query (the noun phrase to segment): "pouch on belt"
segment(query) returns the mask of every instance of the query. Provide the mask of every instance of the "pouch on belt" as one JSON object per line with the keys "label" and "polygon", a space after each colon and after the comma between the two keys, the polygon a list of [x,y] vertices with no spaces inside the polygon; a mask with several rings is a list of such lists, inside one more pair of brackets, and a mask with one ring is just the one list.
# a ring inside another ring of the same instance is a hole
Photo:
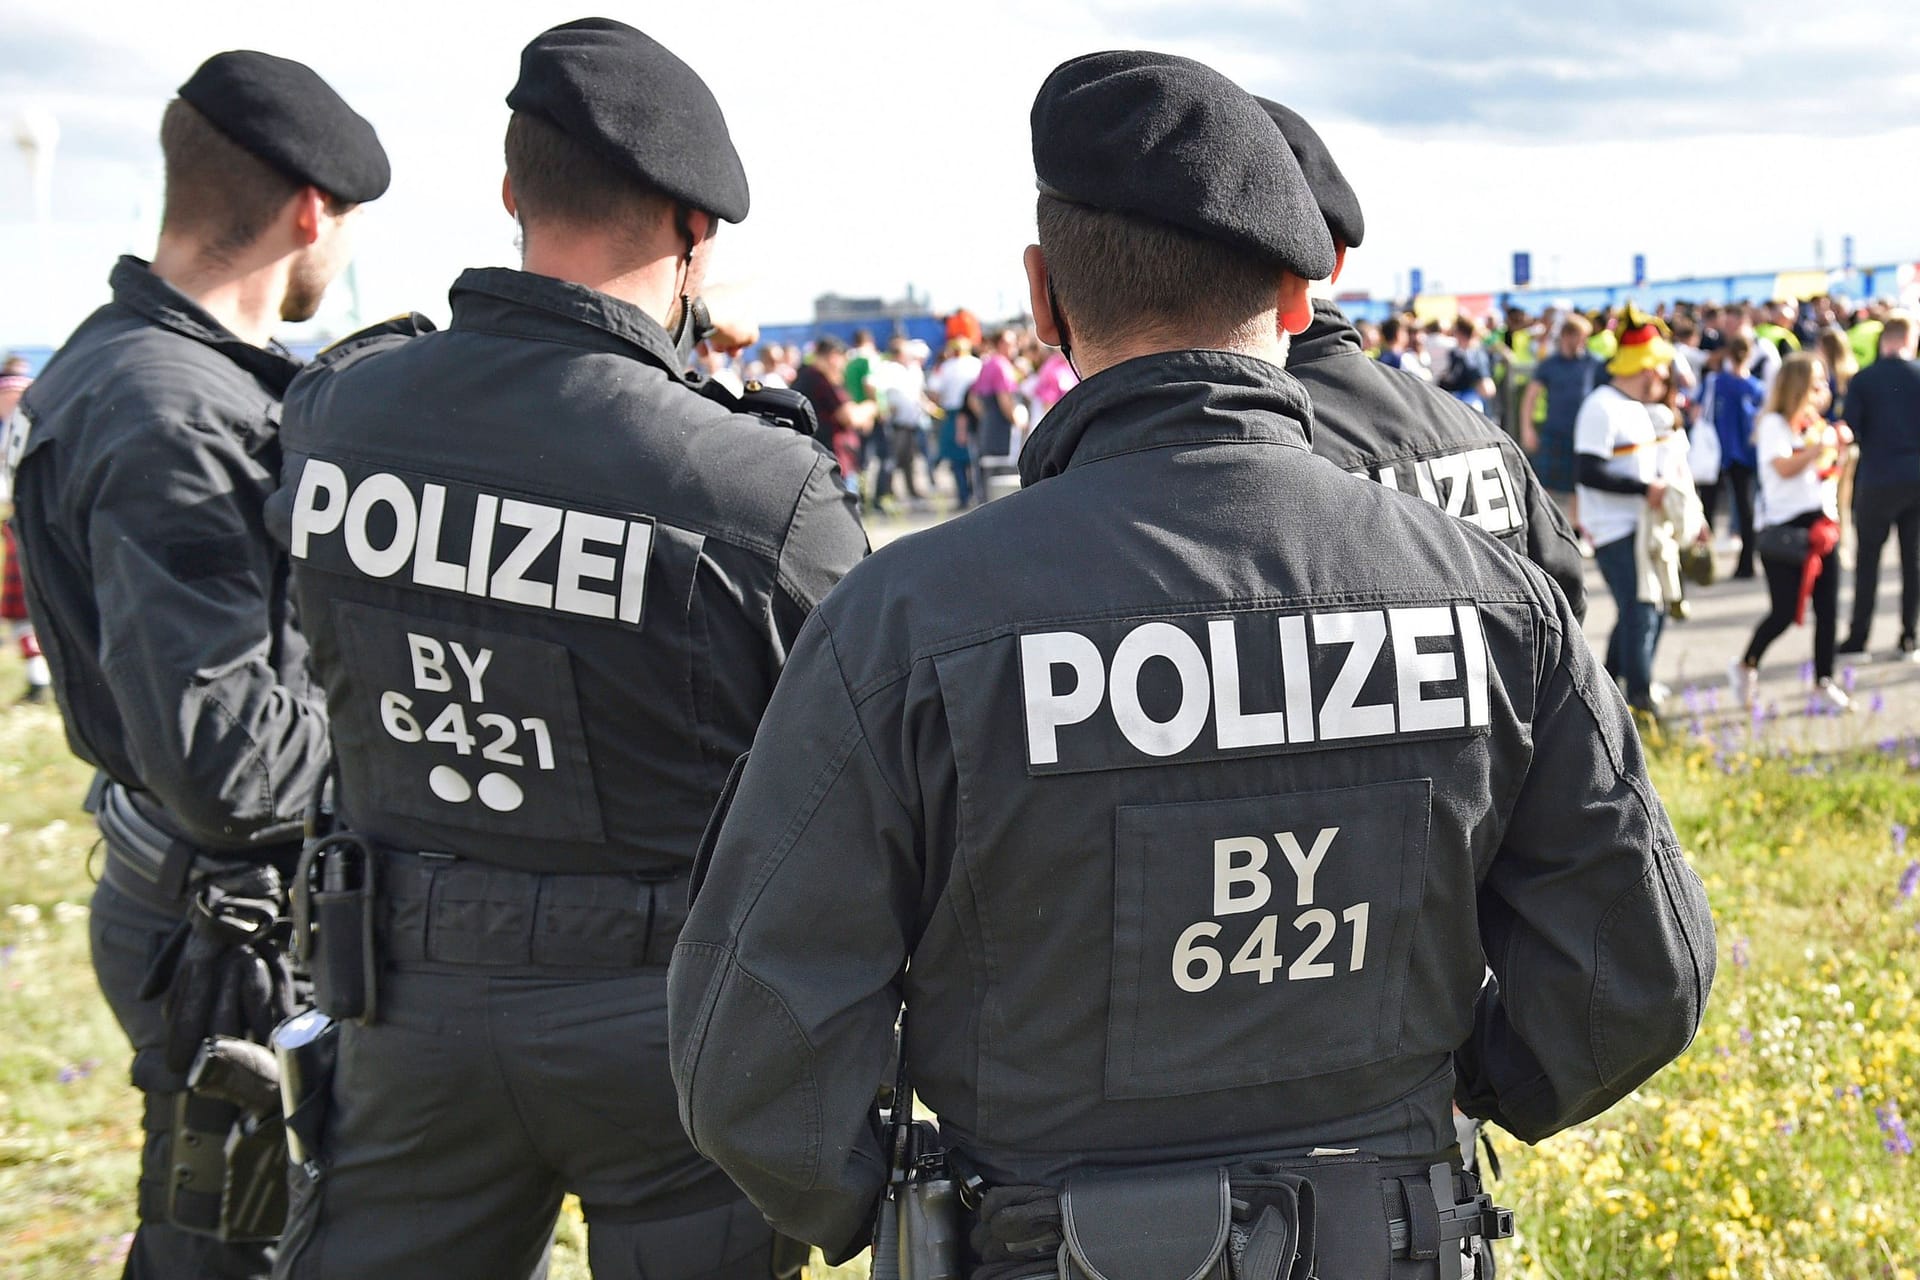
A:
{"label": "pouch on belt", "polygon": [[310,842],[302,852],[292,896],[296,956],[306,964],[313,976],[315,1005],[332,1018],[370,1023],[376,1018],[379,963],[376,931],[381,859],[365,842],[348,832],[337,832]]}
{"label": "pouch on belt", "polygon": [[1309,1280],[1315,1257],[1315,1188],[1301,1177],[1275,1169],[1251,1180],[1230,1179],[1228,1169],[1201,1167],[1075,1173],[1069,1177],[1059,1199],[1062,1238],[1059,1271],[1064,1280]]}

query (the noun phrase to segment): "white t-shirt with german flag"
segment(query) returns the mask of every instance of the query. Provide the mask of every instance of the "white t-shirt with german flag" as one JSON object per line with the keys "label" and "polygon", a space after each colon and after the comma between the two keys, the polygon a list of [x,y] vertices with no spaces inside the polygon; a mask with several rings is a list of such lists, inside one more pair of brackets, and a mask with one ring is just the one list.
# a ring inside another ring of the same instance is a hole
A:
{"label": "white t-shirt with german flag", "polygon": [[[1672,478],[1684,464],[1685,436],[1672,430],[1672,414],[1664,405],[1650,406],[1633,399],[1609,384],[1596,388],[1583,402],[1575,422],[1574,445],[1576,453],[1605,458],[1607,473],[1647,484],[1658,478]],[[1577,485],[1579,520],[1597,547],[1634,534],[1646,499],[1640,494],[1608,492]],[[1680,441],[1678,448],[1670,447],[1674,439]]]}

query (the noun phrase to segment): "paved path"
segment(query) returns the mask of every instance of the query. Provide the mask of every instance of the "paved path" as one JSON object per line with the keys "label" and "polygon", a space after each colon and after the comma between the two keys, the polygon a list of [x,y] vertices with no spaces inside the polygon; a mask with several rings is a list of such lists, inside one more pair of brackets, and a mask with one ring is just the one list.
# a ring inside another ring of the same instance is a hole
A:
{"label": "paved path", "polygon": [[[1838,659],[1835,678],[1851,685],[1857,711],[1845,717],[1809,714],[1812,625],[1793,627],[1772,646],[1761,669],[1761,705],[1774,711],[1773,741],[1827,750],[1876,745],[1888,738],[1920,736],[1920,666],[1890,657],[1899,634],[1897,552],[1890,546],[1883,560],[1871,654]],[[1740,655],[1768,604],[1763,580],[1724,580],[1709,588],[1693,588],[1691,619],[1667,624],[1656,657],[1656,678],[1673,689],[1668,720],[1685,731],[1697,724],[1708,733],[1746,726],[1746,717],[1736,712],[1727,684],[1727,666]],[[948,498],[942,495],[931,509],[869,519],[870,534],[876,547],[942,521]],[[1603,653],[1616,613],[1598,572],[1589,561],[1587,568],[1589,603],[1586,632],[1597,653]],[[1853,576],[1849,551],[1841,593],[1841,638],[1851,606]],[[1722,571],[1731,570],[1732,556],[1721,555]]]}
{"label": "paved path", "polygon": [[[1892,656],[1899,632],[1897,552],[1890,546],[1883,560],[1870,654],[1837,658],[1835,679],[1851,689],[1857,709],[1848,716],[1810,715],[1812,624],[1792,627],[1771,646],[1761,666],[1760,697],[1763,710],[1776,712],[1783,741],[1823,749],[1873,745],[1889,737],[1920,735],[1920,666]],[[1726,668],[1743,653],[1753,630],[1769,609],[1763,580],[1724,580],[1706,588],[1690,588],[1691,617],[1685,622],[1668,621],[1656,653],[1656,679],[1673,689],[1668,718],[1685,728],[1697,717],[1708,730],[1735,719]],[[1585,630],[1597,653],[1603,653],[1617,613],[1596,569],[1589,562],[1586,577],[1590,602]],[[1840,594],[1840,638],[1844,639],[1852,601],[1853,573],[1849,548]],[[1731,569],[1732,556],[1720,555],[1723,572]]]}

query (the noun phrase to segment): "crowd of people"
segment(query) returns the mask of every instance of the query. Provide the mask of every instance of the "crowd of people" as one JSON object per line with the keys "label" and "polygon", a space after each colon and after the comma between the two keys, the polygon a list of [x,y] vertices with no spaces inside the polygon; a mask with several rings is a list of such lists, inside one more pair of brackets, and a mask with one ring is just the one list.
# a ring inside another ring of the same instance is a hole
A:
{"label": "crowd of people", "polygon": [[[1724,500],[1734,579],[1766,576],[1770,608],[1728,675],[1735,692],[1749,703],[1757,696],[1759,663],[1770,645],[1812,607],[1817,695],[1831,710],[1847,710],[1851,699],[1833,679],[1836,654],[1867,652],[1884,544],[1896,532],[1902,569],[1901,628],[1895,655],[1917,661],[1916,611],[1920,609],[1920,382],[1914,318],[1884,301],[1860,308],[1826,297],[1800,303],[1662,308],[1654,314],[1508,316],[1507,328],[1481,340],[1521,386],[1511,426],[1591,549],[1622,615],[1607,656],[1637,706],[1657,712],[1661,694],[1651,677],[1653,656],[1666,615],[1685,617],[1684,589],[1674,573],[1663,590],[1647,562],[1650,527],[1665,524],[1684,552],[1711,539]],[[1856,569],[1850,626],[1838,639],[1841,543],[1848,522],[1853,527]],[[1402,328],[1400,367],[1431,368],[1431,354],[1406,345]],[[1462,385],[1450,355],[1439,362],[1444,387]],[[1695,553],[1701,577],[1711,582],[1712,558]],[[1463,320],[1455,334],[1468,343],[1479,335]]]}
{"label": "crowd of people", "polygon": [[738,391],[749,383],[797,390],[807,397],[851,491],[860,495],[867,511],[887,513],[906,507],[929,509],[938,472],[944,468],[953,492],[952,510],[963,510],[987,498],[991,478],[1010,474],[1024,440],[1050,408],[1079,380],[1063,352],[1043,345],[1028,324],[1010,325],[984,331],[976,315],[963,308],[946,318],[946,339],[936,361],[926,342],[896,335],[880,351],[870,329],[855,330],[851,346],[831,334],[818,338],[807,349],[770,342],[745,360],[719,352],[702,353],[706,373]]}
{"label": "crowd of people", "polygon": [[[1916,322],[1886,299],[1860,306],[1822,296],[1802,303],[1678,304],[1586,314],[1556,305],[1534,316],[1515,307],[1491,324],[1463,312],[1450,324],[1403,315],[1356,326],[1368,355],[1485,413],[1517,439],[1598,566],[1621,613],[1606,659],[1636,708],[1657,714],[1667,691],[1652,677],[1653,659],[1666,619],[1686,615],[1683,559],[1698,585],[1713,581],[1711,544],[1732,554],[1732,579],[1767,578],[1770,607],[1728,679],[1743,700],[1757,697],[1759,662],[1773,641],[1812,610],[1817,694],[1831,709],[1846,710],[1851,700],[1834,678],[1835,655],[1866,653],[1885,545],[1891,536],[1899,546],[1902,598],[1897,657],[1919,661],[1920,559],[1920,365],[1913,364]],[[989,476],[1009,473],[1025,437],[1077,378],[1066,358],[1021,323],[982,332],[972,313],[949,315],[945,348],[934,358],[924,343],[894,336],[881,351],[863,328],[850,347],[828,335],[807,349],[767,343],[749,357],[703,356],[708,374],[724,381],[795,387],[811,401],[850,484],[869,510],[929,509],[943,469],[956,511],[984,499]],[[1838,635],[1841,535],[1851,526],[1856,566],[1849,627]],[[1642,523],[1656,523],[1665,573],[1650,555]],[[1878,367],[1851,396],[1857,374]]]}

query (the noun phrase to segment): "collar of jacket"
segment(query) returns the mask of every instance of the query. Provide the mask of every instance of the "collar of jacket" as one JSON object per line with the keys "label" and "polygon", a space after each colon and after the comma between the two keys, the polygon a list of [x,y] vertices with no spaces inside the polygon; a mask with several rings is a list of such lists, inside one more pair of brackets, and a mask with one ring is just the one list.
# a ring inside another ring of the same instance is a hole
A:
{"label": "collar of jacket", "polygon": [[157,326],[200,342],[220,353],[256,379],[277,400],[303,365],[275,340],[263,348],[244,341],[220,324],[212,315],[152,271],[149,262],[127,254],[119,259],[109,276],[114,301]]}
{"label": "collar of jacket", "polygon": [[1343,355],[1365,355],[1364,349],[1357,329],[1334,302],[1324,299],[1313,299],[1312,304],[1312,320],[1309,328],[1292,339],[1287,360],[1288,369],[1305,364]]}
{"label": "collar of jacket", "polygon": [[637,357],[663,369],[678,380],[685,381],[685,370],[670,336],[659,323],[637,306],[578,284],[510,268],[476,268],[464,271],[451,288],[452,327],[476,329],[504,335],[551,341],[586,349]]}
{"label": "collar of jacket", "polygon": [[1306,450],[1311,434],[1311,411],[1304,389],[1278,366],[1264,359],[1219,350],[1186,350],[1141,356],[1103,370],[1075,386],[1048,412],[1020,454],[1019,469],[1023,485],[1031,485],[1076,465],[1149,449],[1215,443],[1267,442]]}

